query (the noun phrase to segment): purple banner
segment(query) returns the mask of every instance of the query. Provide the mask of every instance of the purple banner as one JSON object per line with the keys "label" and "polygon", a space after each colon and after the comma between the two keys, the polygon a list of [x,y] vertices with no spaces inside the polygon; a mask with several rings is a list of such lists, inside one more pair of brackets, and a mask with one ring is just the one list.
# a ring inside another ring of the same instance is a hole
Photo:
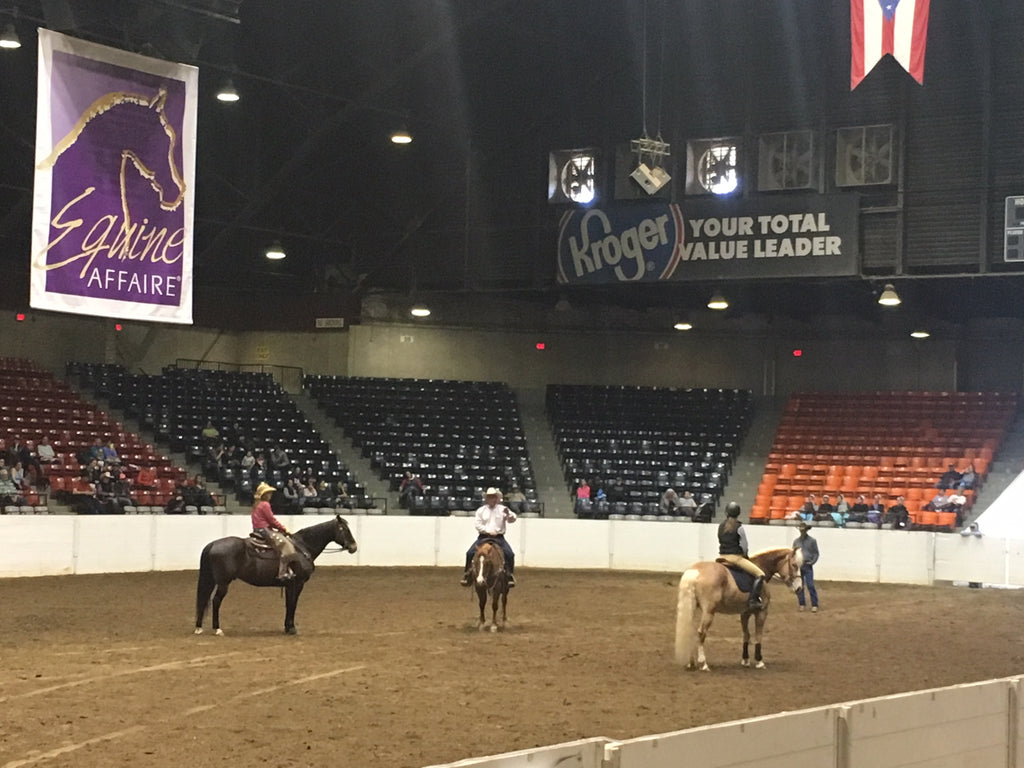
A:
{"label": "purple banner", "polygon": [[192,235],[196,77],[194,68],[141,57],[40,30],[40,71],[32,277],[32,307],[121,318],[191,323]]}

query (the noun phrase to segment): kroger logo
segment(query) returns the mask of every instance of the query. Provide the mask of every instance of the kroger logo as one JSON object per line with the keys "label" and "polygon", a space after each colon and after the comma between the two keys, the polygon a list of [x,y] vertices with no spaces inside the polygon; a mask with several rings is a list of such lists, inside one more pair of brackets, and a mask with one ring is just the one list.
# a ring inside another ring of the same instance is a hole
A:
{"label": "kroger logo", "polygon": [[669,277],[679,260],[683,234],[682,217],[677,205],[659,205],[606,210],[594,209],[570,211],[563,217],[560,228],[558,254],[559,283],[655,281]]}

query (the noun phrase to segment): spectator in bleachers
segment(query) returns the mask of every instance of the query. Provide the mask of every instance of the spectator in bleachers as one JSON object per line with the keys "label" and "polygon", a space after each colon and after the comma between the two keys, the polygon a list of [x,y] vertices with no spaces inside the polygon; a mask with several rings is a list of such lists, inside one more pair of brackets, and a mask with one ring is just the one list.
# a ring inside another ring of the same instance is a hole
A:
{"label": "spectator in bleachers", "polygon": [[936,486],[938,488],[943,490],[956,487],[960,481],[962,476],[956,469],[954,464],[949,464],[947,471],[942,474]]}
{"label": "spectator in bleachers", "polygon": [[607,493],[609,503],[621,502],[625,502],[627,498],[627,490],[622,477],[619,476],[610,484]]}
{"label": "spectator in bleachers", "polygon": [[196,473],[192,479],[191,483],[182,490],[188,504],[199,507],[208,506],[212,507],[216,503],[213,497],[206,485],[205,479],[202,474]]}
{"label": "spectator in bleachers", "polygon": [[399,488],[399,495],[401,507],[410,508],[413,506],[413,499],[418,496],[423,495],[424,489],[422,482],[418,476],[410,471],[406,471]]}
{"label": "spectator in bleachers", "polygon": [[808,494],[803,505],[796,511],[798,517],[807,522],[813,521],[818,509],[816,497],[814,494]]}
{"label": "spectator in bleachers", "polygon": [[310,477],[301,490],[303,511],[307,508],[317,509],[320,505],[318,491],[314,480]]}
{"label": "spectator in bleachers", "polygon": [[295,514],[301,512],[303,498],[302,493],[302,489],[298,485],[295,477],[289,477],[286,482],[282,492],[285,502],[284,506],[288,511],[289,514]]}
{"label": "spectator in bleachers", "polygon": [[854,503],[850,508],[849,522],[864,523],[868,522],[868,515],[869,507],[863,494],[859,494],[856,498]]}
{"label": "spectator in bleachers", "polygon": [[816,510],[814,516],[814,521],[819,522],[835,522],[833,515],[835,508],[831,503],[829,494],[822,494],[821,501]]}
{"label": "spectator in bleachers", "polygon": [[206,425],[201,432],[201,437],[207,445],[213,445],[220,442],[220,435],[219,431],[213,424],[212,420],[208,420]]}
{"label": "spectator in bleachers", "polygon": [[941,486],[938,492],[930,501],[925,508],[934,511],[941,512],[950,511],[950,499],[945,486]]}
{"label": "spectator in bleachers", "polygon": [[506,498],[506,500],[513,511],[520,513],[523,509],[523,505],[525,504],[526,498],[518,485],[513,484],[512,489]]}
{"label": "spectator in bleachers", "polygon": [[909,512],[905,505],[903,496],[898,496],[895,503],[885,512],[884,523],[891,523],[895,529],[909,529],[911,524]]}
{"label": "spectator in bleachers", "polygon": [[967,502],[966,496],[954,493],[949,495],[949,507],[948,511],[956,514],[956,527],[962,526],[965,512],[965,506]]}
{"label": "spectator in bleachers", "polygon": [[872,502],[869,506],[868,513],[868,522],[877,525],[881,525],[886,511],[885,505],[880,494],[875,493]]}
{"label": "spectator in bleachers", "polygon": [[674,516],[681,513],[681,500],[676,491],[672,488],[667,488],[660,499],[659,510],[660,514]]}
{"label": "spectator in bleachers", "polygon": [[102,440],[100,437],[96,437],[88,451],[88,456],[89,460],[97,460],[101,462],[104,460],[104,445]]}
{"label": "spectator in bleachers", "polygon": [[251,450],[245,450],[243,455],[240,460],[239,464],[241,469],[247,472],[251,470],[256,463],[256,458]]}
{"label": "spectator in bleachers", "polygon": [[961,476],[959,481],[956,486],[957,489],[962,492],[963,490],[975,488],[977,481],[977,474],[973,463],[968,465],[965,471]]}
{"label": "spectator in bleachers", "polygon": [[838,493],[835,508],[835,512],[841,515],[847,519],[851,511],[851,508],[848,502],[847,502],[843,493]]}
{"label": "spectator in bleachers", "polygon": [[103,462],[108,465],[119,465],[121,461],[117,451],[115,443],[112,439],[109,438],[103,448]]}
{"label": "spectator in bleachers", "polygon": [[336,499],[329,484],[325,480],[321,479],[317,484],[317,497],[320,508],[331,509],[335,508]]}
{"label": "spectator in bleachers", "polygon": [[335,506],[345,506],[350,499],[347,483],[343,480],[339,480],[336,484],[335,493]]}
{"label": "spectator in bleachers", "polygon": [[82,477],[89,482],[94,484],[98,482],[103,471],[102,461],[94,458],[89,460],[87,464],[83,468],[82,473]]}
{"label": "spectator in bleachers", "polygon": [[31,453],[26,445],[21,441],[20,437],[16,436],[12,438],[11,444],[7,450],[5,457],[7,467],[13,466],[16,462],[21,461],[25,466],[27,458],[31,458]]}
{"label": "spectator in bleachers", "polygon": [[692,492],[686,489],[679,501],[680,515],[693,518],[696,514],[698,507],[697,501],[693,497]]}
{"label": "spectator in bleachers", "polygon": [[11,505],[19,505],[24,504],[24,498],[20,495],[20,491],[13,482],[7,469],[0,469],[0,505],[4,506]]}
{"label": "spectator in bleachers", "polygon": [[249,476],[254,487],[267,479],[268,469],[264,454],[260,453],[255,457],[255,463],[249,468]]}
{"label": "spectator in bleachers", "polygon": [[26,473],[21,461],[19,460],[14,463],[10,470],[10,481],[20,490],[24,490],[26,487]]}
{"label": "spectator in bleachers", "polygon": [[272,450],[270,457],[270,464],[273,469],[284,470],[290,465],[290,459],[286,451],[279,445],[275,445]]}
{"label": "spectator in bleachers", "polygon": [[179,492],[170,499],[164,508],[164,514],[186,514],[186,504],[183,494]]}
{"label": "spectator in bleachers", "polygon": [[579,509],[582,505],[581,502],[586,501],[590,502],[591,494],[591,488],[589,483],[586,479],[582,479],[578,484],[574,492],[576,512],[578,513]]}
{"label": "spectator in bleachers", "polygon": [[38,462],[48,464],[56,461],[56,455],[52,445],[48,436],[43,436],[36,448],[36,458]]}

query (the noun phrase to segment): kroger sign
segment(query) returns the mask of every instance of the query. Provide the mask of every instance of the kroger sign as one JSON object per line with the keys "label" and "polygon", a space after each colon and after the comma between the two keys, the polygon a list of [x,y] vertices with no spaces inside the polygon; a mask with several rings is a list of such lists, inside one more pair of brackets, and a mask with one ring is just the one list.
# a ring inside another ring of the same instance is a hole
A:
{"label": "kroger sign", "polygon": [[678,205],[630,206],[612,210],[591,209],[574,209],[563,216],[560,227],[558,261],[558,280],[563,283],[593,283],[655,281],[668,278],[679,261],[683,239],[683,220]]}

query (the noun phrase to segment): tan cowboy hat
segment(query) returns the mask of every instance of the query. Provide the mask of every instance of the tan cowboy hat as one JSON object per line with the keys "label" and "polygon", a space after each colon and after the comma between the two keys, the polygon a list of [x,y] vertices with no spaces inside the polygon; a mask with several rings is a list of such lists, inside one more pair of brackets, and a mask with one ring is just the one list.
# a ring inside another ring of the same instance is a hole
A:
{"label": "tan cowboy hat", "polygon": [[494,487],[488,487],[485,492],[485,497],[490,496],[496,496],[501,499],[502,493],[498,488]]}
{"label": "tan cowboy hat", "polygon": [[257,488],[254,495],[256,499],[261,499],[264,495],[268,493],[272,493],[276,491],[275,487],[265,482],[261,482]]}

